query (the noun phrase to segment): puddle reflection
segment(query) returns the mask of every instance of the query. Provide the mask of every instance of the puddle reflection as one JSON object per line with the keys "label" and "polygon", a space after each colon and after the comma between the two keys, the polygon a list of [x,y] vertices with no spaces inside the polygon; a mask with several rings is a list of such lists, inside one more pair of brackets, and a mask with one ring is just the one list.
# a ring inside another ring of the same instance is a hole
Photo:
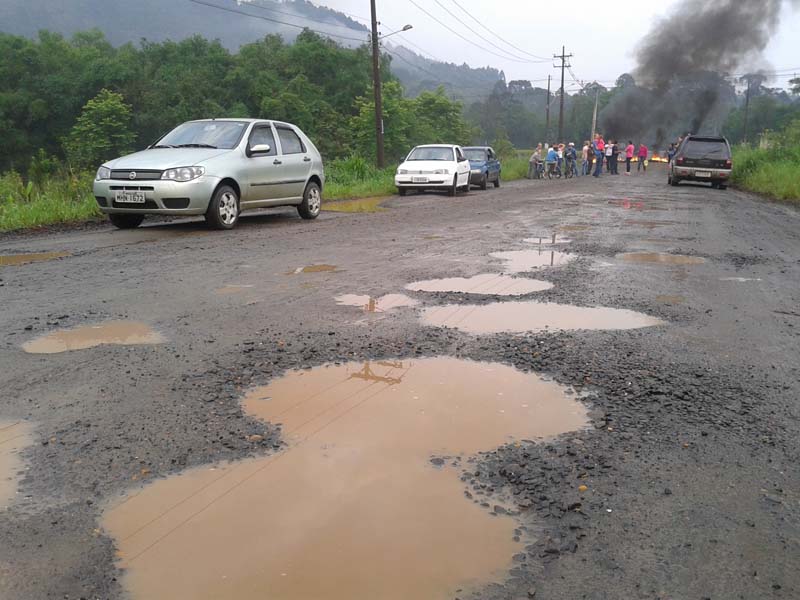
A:
{"label": "puddle reflection", "polygon": [[0,420],[0,511],[6,509],[12,502],[17,492],[18,473],[24,467],[19,453],[32,443],[33,426],[26,422]]}
{"label": "puddle reflection", "polygon": [[339,296],[335,298],[336,302],[341,305],[361,308],[365,313],[380,313],[403,307],[413,307],[419,304],[417,300],[401,294],[393,294],[385,295],[379,298],[374,298],[367,295],[355,295],[350,294]]}
{"label": "puddle reflection", "polygon": [[652,264],[675,265],[700,265],[706,263],[705,259],[701,257],[662,253],[625,253],[617,256],[622,260],[626,262],[640,264]]}
{"label": "puddle reflection", "polygon": [[71,329],[59,330],[27,342],[22,346],[25,352],[36,354],[51,354],[91,348],[102,345],[142,345],[159,344],[165,341],[162,335],[143,323],[127,321],[110,321],[98,325],[84,326]]}
{"label": "puddle reflection", "polygon": [[573,260],[576,256],[553,250],[534,249],[528,250],[501,252],[497,252],[489,254],[493,258],[500,259],[506,263],[504,268],[507,273],[523,273],[537,268],[548,267],[561,266]]}
{"label": "puddle reflection", "polygon": [[458,293],[506,296],[518,296],[551,289],[554,287],[552,283],[533,279],[517,278],[496,274],[483,274],[468,278],[448,278],[415,282],[407,285],[406,289],[415,291],[428,292]]}

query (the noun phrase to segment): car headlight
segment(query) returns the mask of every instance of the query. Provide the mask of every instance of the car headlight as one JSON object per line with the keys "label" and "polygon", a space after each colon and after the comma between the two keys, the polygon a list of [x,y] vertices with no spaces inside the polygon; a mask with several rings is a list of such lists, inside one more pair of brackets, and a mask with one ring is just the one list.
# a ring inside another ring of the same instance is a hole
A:
{"label": "car headlight", "polygon": [[194,167],[183,167],[165,170],[160,178],[163,180],[169,180],[181,182],[191,181],[205,174],[205,167],[192,166]]}
{"label": "car headlight", "polygon": [[449,170],[447,169],[438,169],[433,171],[433,174],[438,175],[449,175]]}
{"label": "car headlight", "polygon": [[96,174],[96,180],[99,181],[103,180],[107,180],[111,178],[111,171],[108,167],[102,166],[98,170]]}
{"label": "car headlight", "polygon": [[400,175],[404,175],[408,174],[408,170],[406,169],[398,169],[397,174]]}

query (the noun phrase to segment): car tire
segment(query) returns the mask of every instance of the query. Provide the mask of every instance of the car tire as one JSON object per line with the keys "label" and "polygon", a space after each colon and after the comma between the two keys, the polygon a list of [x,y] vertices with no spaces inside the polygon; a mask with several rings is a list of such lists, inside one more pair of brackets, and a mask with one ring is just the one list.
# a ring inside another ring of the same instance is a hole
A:
{"label": "car tire", "polygon": [[135,229],[144,221],[144,215],[134,214],[109,214],[109,220],[117,229]]}
{"label": "car tire", "polygon": [[308,183],[304,192],[302,201],[298,208],[298,212],[301,218],[308,220],[312,220],[317,218],[321,212],[322,200],[322,193],[318,184],[312,181]]}
{"label": "car tire", "polygon": [[238,222],[240,213],[239,204],[239,196],[235,189],[227,185],[222,185],[217,188],[212,197],[205,215],[205,219],[208,226],[214,229],[225,230],[229,230],[234,228]]}
{"label": "car tire", "polygon": [[407,192],[407,189],[403,188],[398,188],[398,192],[399,196],[406,196]]}
{"label": "car tire", "polygon": [[675,187],[676,187],[679,185],[680,181],[679,179],[673,176],[672,176],[670,180],[670,184]]}
{"label": "car tire", "polygon": [[497,177],[496,178],[493,183],[495,188],[500,188],[501,184],[500,174],[498,173]]}
{"label": "car tire", "polygon": [[725,184],[719,184],[718,187],[719,190],[727,190],[728,186]]}
{"label": "car tire", "polygon": [[484,174],[479,186],[481,190],[485,191],[486,190],[488,189],[488,174]]}
{"label": "car tire", "polygon": [[459,189],[457,183],[458,179],[458,175],[456,174],[453,181],[452,185],[448,190],[448,192],[449,196],[453,197],[457,196]]}

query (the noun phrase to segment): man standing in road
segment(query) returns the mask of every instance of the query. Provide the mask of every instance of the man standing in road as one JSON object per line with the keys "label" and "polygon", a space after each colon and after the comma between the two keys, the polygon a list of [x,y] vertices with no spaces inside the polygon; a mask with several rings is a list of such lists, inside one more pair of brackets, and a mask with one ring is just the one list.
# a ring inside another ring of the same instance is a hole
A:
{"label": "man standing in road", "polygon": [[630,177],[631,169],[631,165],[632,159],[634,155],[635,149],[633,142],[629,140],[625,153],[626,171],[626,175]]}
{"label": "man standing in road", "polygon": [[584,143],[582,150],[582,166],[581,171],[582,175],[586,176],[591,174],[591,170],[593,153],[591,149],[591,142],[587,140]]}
{"label": "man standing in road", "polygon": [[593,175],[594,177],[599,178],[601,174],[605,151],[605,143],[601,134],[597,132],[593,145],[595,157],[595,171]]}
{"label": "man standing in road", "polygon": [[647,159],[649,154],[648,148],[642,143],[640,143],[638,154],[638,160],[637,173],[643,169],[646,174],[647,163]]}

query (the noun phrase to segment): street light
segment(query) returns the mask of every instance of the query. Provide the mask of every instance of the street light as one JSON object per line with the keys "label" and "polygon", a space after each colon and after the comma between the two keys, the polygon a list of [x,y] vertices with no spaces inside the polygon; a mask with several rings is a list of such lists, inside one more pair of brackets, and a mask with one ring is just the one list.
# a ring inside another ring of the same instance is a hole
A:
{"label": "street light", "polygon": [[381,40],[389,37],[396,34],[405,32],[410,30],[413,29],[413,25],[407,24],[402,29],[379,37],[378,39]]}

